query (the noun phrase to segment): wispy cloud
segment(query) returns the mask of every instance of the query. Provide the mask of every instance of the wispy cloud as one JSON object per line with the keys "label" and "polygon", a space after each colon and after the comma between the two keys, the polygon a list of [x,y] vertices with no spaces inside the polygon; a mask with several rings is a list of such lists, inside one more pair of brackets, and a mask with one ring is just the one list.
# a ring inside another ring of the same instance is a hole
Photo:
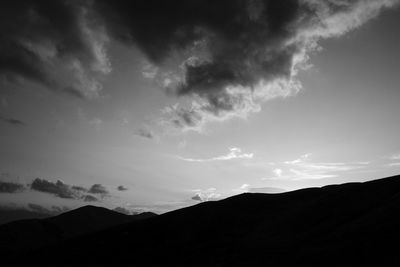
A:
{"label": "wispy cloud", "polygon": [[395,153],[397,154],[393,154],[388,157],[390,161],[391,160],[395,161],[398,160],[396,161],[400,160],[400,153]]}
{"label": "wispy cloud", "polygon": [[400,162],[393,162],[391,163],[385,164],[385,166],[390,167],[396,167],[400,166]]}
{"label": "wispy cloud", "polygon": [[232,147],[234,148],[230,148],[230,150],[228,154],[214,157],[210,158],[200,159],[190,158],[178,157],[179,159],[190,162],[201,162],[220,161],[225,161],[237,159],[251,159],[255,156],[254,155],[253,153],[242,153],[241,149],[236,147]]}
{"label": "wispy cloud", "polygon": [[288,161],[278,164],[280,168],[276,168],[272,170],[274,176],[270,178],[263,178],[264,180],[275,179],[302,180],[311,179],[320,179],[337,177],[341,173],[366,168],[364,167],[370,163],[368,162],[315,162],[311,161],[312,154],[308,153],[301,156],[297,159]]}
{"label": "wispy cloud", "polygon": [[400,153],[394,153],[390,155],[382,157],[382,158],[385,162],[383,164],[384,167],[396,167],[400,166]]}
{"label": "wispy cloud", "polygon": [[26,126],[26,124],[22,121],[18,119],[12,118],[7,118],[3,116],[0,115],[0,122],[2,122],[8,124],[12,126]]}
{"label": "wispy cloud", "polygon": [[234,188],[232,191],[235,193],[242,193],[249,192],[250,186],[249,184],[245,183],[243,184],[238,188]]}

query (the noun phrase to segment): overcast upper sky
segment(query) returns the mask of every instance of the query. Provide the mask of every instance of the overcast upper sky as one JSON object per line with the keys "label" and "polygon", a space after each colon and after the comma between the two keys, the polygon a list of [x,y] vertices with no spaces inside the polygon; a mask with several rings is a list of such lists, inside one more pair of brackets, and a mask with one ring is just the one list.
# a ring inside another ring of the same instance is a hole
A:
{"label": "overcast upper sky", "polygon": [[363,181],[398,174],[400,170],[400,89],[400,31],[400,11],[397,0],[292,0],[288,1],[256,0],[179,0],[162,2],[154,0],[128,2],[103,0],[87,1],[12,1],[1,2],[0,20],[0,205],[35,206],[73,208],[91,203],[111,208],[122,207],[132,211],[148,210],[162,212],[208,200],[218,199],[245,192],[277,192],[344,182]]}

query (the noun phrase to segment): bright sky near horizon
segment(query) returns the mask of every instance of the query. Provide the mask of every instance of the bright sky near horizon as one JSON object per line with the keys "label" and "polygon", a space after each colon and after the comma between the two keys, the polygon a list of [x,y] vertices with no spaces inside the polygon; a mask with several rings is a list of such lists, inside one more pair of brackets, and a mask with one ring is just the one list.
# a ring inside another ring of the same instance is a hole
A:
{"label": "bright sky near horizon", "polygon": [[[152,35],[132,27],[133,42],[117,38],[112,32],[124,27],[99,19],[93,27],[86,15],[72,16],[71,21],[79,21],[77,28],[85,33],[85,49],[69,44],[64,45],[67,56],[59,56],[59,37],[48,36],[52,29],[32,26],[32,36],[19,30],[0,33],[0,54],[0,206],[37,204],[49,209],[53,206],[73,208],[90,203],[111,208],[122,207],[132,211],[148,211],[163,212],[204,201],[222,198],[245,192],[277,192],[338,183],[364,181],[400,174],[400,89],[400,30],[400,12],[397,1],[332,1],[334,8],[309,0],[298,2],[307,3],[318,11],[323,27],[312,19],[305,22],[302,16],[275,18],[297,28],[283,34],[270,30],[269,34],[260,36],[265,42],[252,41],[252,46],[245,46],[222,27],[211,24],[195,31],[196,37],[179,35],[178,27],[171,36],[167,26],[159,31],[166,35],[152,39]],[[18,6],[23,11],[36,9],[37,18],[56,19],[33,0],[28,6]],[[263,16],[249,7],[248,15],[257,28]],[[165,57],[157,42],[165,37],[165,46],[175,47]],[[236,47],[263,51],[256,55],[250,53],[234,55]],[[93,12],[97,9],[86,5],[73,8],[78,15],[87,9]],[[187,41],[195,47],[180,51],[175,45]],[[259,33],[244,26],[244,38]],[[259,1],[249,1],[261,5],[263,11],[273,7]],[[26,51],[36,57],[19,60]],[[111,5],[120,17],[124,17],[120,7]],[[50,10],[63,13],[64,4]],[[194,26],[183,18],[175,23]],[[102,5],[96,16],[105,17]],[[25,49],[9,48],[17,42]],[[75,36],[66,29],[66,39]],[[3,24],[11,19],[3,16],[0,20]],[[266,61],[260,63],[257,57],[264,57]],[[68,45],[75,47],[68,52]]]}

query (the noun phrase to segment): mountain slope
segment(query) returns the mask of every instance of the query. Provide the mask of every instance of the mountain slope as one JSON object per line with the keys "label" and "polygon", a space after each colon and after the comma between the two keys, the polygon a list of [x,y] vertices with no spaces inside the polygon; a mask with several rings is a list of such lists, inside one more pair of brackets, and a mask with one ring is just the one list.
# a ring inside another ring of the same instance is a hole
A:
{"label": "mountain slope", "polygon": [[19,220],[33,219],[34,217],[35,219],[42,218],[46,218],[51,216],[50,214],[33,211],[21,208],[15,208],[17,209],[6,207],[0,207],[0,225],[8,223]]}
{"label": "mountain slope", "polygon": [[60,215],[43,219],[30,219],[13,222],[0,226],[0,248],[7,250],[15,250],[36,248],[44,245],[56,243],[67,239],[94,232],[114,226],[130,222],[155,216],[155,213],[144,213],[136,215],[127,215],[104,208],[93,206],[86,206],[61,214]]}
{"label": "mountain slope", "polygon": [[[395,245],[400,239],[400,175],[364,183],[353,183],[300,190],[279,194],[244,194],[214,202],[207,202],[144,220],[121,225],[109,229],[59,243],[58,245],[35,251],[27,256],[30,262],[39,262],[43,265],[51,265],[55,263],[62,266],[77,265],[92,265],[177,266],[342,266],[399,266],[400,258]],[[56,260],[61,257],[64,259],[61,263]],[[42,258],[48,259],[43,263]]]}

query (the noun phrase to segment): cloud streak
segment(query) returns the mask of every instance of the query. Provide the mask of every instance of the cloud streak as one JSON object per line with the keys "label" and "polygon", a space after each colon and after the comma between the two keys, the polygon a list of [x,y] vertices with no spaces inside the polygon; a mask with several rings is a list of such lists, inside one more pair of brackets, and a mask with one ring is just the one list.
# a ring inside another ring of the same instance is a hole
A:
{"label": "cloud streak", "polygon": [[7,118],[3,116],[0,115],[0,121],[9,125],[17,127],[22,126],[26,126],[25,122],[22,121],[18,119],[12,118]]}
{"label": "cloud streak", "polygon": [[272,170],[272,171],[275,176],[268,178],[263,178],[263,180],[277,179],[284,180],[296,180],[319,179],[332,178],[337,177],[339,173],[343,173],[356,170],[364,169],[370,162],[313,162],[309,159],[312,155],[311,153],[302,155],[300,158],[294,160],[288,161],[278,164],[280,168],[276,168]]}
{"label": "cloud streak", "polygon": [[230,148],[230,152],[228,154],[214,157],[210,158],[202,159],[186,158],[182,157],[177,157],[180,159],[184,161],[193,162],[203,162],[222,161],[227,161],[237,159],[252,159],[254,155],[253,153],[242,153],[241,149],[236,147],[232,147],[234,148]]}

